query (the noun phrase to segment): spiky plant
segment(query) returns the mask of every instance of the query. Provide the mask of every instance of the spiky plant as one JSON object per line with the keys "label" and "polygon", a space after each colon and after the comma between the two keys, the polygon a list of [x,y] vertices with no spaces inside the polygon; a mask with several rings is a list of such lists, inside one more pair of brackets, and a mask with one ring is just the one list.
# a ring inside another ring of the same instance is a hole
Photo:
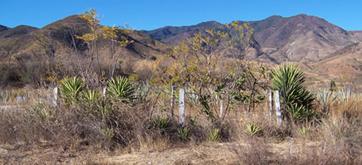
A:
{"label": "spiky plant", "polygon": [[90,90],[88,89],[86,90],[81,92],[80,97],[80,101],[82,106],[84,106],[84,109],[89,111],[90,112],[94,110],[99,111],[100,108],[99,107],[101,103],[100,104],[101,99],[101,95],[99,91],[94,90]]}
{"label": "spiky plant", "polygon": [[322,112],[327,113],[329,112],[329,108],[332,103],[336,100],[337,96],[330,90],[329,90],[323,89],[325,90],[321,90],[317,95],[317,99],[322,108]]}
{"label": "spiky plant", "polygon": [[124,102],[130,102],[134,99],[135,89],[133,85],[129,80],[128,78],[122,77],[116,77],[118,78],[113,78],[108,82],[107,93],[111,96],[115,98],[120,99]]}
{"label": "spiky plant", "polygon": [[214,129],[211,129],[208,135],[208,140],[211,141],[216,142],[221,140],[221,133],[220,129],[216,128],[212,128]]}
{"label": "spiky plant", "polygon": [[183,141],[185,141],[189,140],[190,132],[189,128],[185,127],[181,127],[177,129],[177,133],[179,138]]}
{"label": "spiky plant", "polygon": [[248,123],[246,126],[245,132],[249,135],[252,136],[259,135],[262,131],[262,130],[257,124],[253,123]]}
{"label": "spiky plant", "polygon": [[[314,95],[306,89],[303,85],[305,81],[304,73],[295,65],[289,64],[284,64],[272,71],[272,88],[279,91],[281,97],[283,113],[288,112],[293,113],[296,109],[299,111],[308,111],[312,109],[314,99],[315,99]],[[293,114],[290,115],[293,117]]]}
{"label": "spiky plant", "polygon": [[93,103],[97,101],[100,97],[101,95],[99,91],[93,90],[86,90],[82,92],[81,93],[81,100],[86,102],[89,103]]}
{"label": "spiky plant", "polygon": [[60,93],[67,105],[68,104],[73,104],[78,100],[78,96],[83,88],[84,86],[84,81],[77,77],[72,77],[70,78],[65,78],[62,80],[61,81],[60,89]]}
{"label": "spiky plant", "polygon": [[170,124],[170,119],[168,117],[158,116],[152,120],[152,123],[154,127],[159,129],[162,132],[166,131],[167,127],[168,128]]}

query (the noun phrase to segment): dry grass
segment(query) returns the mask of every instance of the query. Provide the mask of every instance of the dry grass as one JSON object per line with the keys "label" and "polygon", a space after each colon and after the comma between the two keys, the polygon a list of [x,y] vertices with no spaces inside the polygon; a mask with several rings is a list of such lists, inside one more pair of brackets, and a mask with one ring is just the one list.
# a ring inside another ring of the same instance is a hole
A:
{"label": "dry grass", "polygon": [[[352,99],[342,102],[336,102],[331,105],[330,112],[315,122],[301,123],[290,123],[286,122],[280,127],[276,126],[275,117],[270,117],[263,104],[257,107],[254,112],[247,113],[229,112],[224,120],[219,119],[211,122],[199,111],[197,106],[188,106],[189,110],[187,121],[188,134],[186,139],[180,138],[180,127],[176,121],[177,115],[173,118],[168,116],[169,112],[157,107],[166,104],[167,100],[161,101],[149,100],[138,103],[132,106],[121,103],[111,103],[112,112],[103,118],[79,105],[69,107],[62,104],[56,108],[42,104],[36,104],[24,111],[1,111],[0,124],[0,151],[1,159],[9,163],[16,161],[28,162],[46,160],[50,163],[54,160],[65,163],[77,162],[90,163],[89,160],[102,164],[102,162],[119,163],[133,162],[143,164],[150,162],[162,164],[293,164],[360,164],[362,160],[361,156],[362,146],[362,112],[360,99]],[[217,138],[210,138],[211,131],[219,129]],[[248,128],[251,124],[258,128],[254,135]],[[157,158],[162,155],[168,155],[161,159]],[[162,124],[162,118],[166,120],[166,124]],[[115,157],[111,155],[124,155]]]}

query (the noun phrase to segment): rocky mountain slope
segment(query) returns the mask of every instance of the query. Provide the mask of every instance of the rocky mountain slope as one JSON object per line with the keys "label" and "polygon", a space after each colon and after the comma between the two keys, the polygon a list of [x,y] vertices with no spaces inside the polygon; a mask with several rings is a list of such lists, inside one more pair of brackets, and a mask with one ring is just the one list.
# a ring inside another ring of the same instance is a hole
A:
{"label": "rocky mountain slope", "polygon": [[[254,40],[260,45],[261,53],[258,57],[268,57],[272,62],[279,63],[287,61],[310,62],[315,62],[327,58],[337,51],[355,43],[360,41],[361,37],[361,33],[355,32],[349,32],[339,27],[332,24],[321,18],[305,15],[299,15],[290,17],[272,16],[263,20],[257,21],[252,21],[248,22],[254,30]],[[225,25],[214,21],[206,22],[192,26],[176,27],[166,27],[146,32],[152,37],[152,38],[168,44],[174,44],[190,36],[196,32],[208,29],[226,29]]]}
{"label": "rocky mountain slope", "polygon": [[[59,56],[64,56],[75,50],[79,53],[81,53],[87,49],[84,43],[76,37],[89,32],[89,28],[85,21],[80,18],[79,16],[75,15],[63,19],[50,24],[40,29],[24,25],[13,28],[8,28],[4,26],[0,26],[0,57],[4,58],[11,57],[22,57],[27,58],[30,56],[46,56],[50,53]],[[122,49],[123,54],[137,58],[151,58],[154,56],[161,54],[162,48],[164,47],[162,43],[152,39],[148,35],[135,31],[128,34],[120,34],[124,35],[133,41],[126,49]],[[51,50],[44,50],[49,49]]]}
{"label": "rocky mountain slope", "polygon": [[[254,32],[249,44],[241,50],[243,55],[237,57],[249,60],[257,60],[277,64],[284,62],[297,62],[314,74],[312,75],[319,75],[326,79],[338,79],[340,74],[351,77],[362,75],[361,62],[362,51],[360,51],[362,39],[362,31],[347,31],[342,28],[332,24],[321,18],[302,14],[290,17],[272,16],[260,21],[248,21]],[[89,32],[89,28],[85,22],[79,16],[74,15],[52,23],[42,28],[37,28],[23,25],[12,28],[0,25],[0,63],[9,63],[19,61],[38,61],[54,56],[60,59],[71,59],[70,54],[85,54],[87,50],[86,44],[75,37]],[[128,47],[117,49],[116,54],[122,54],[122,58],[143,59],[154,59],[165,54],[167,49],[199,32],[211,29],[225,31],[229,30],[226,25],[213,21],[209,21],[191,26],[185,26],[177,27],[169,26],[149,31],[136,31],[126,34],[119,34],[125,36],[133,41]],[[101,49],[101,54],[108,54],[104,52],[109,45],[100,43]],[[222,53],[227,57],[229,54]],[[219,51],[222,52],[231,52],[229,51]],[[226,47],[225,49],[233,49]]]}

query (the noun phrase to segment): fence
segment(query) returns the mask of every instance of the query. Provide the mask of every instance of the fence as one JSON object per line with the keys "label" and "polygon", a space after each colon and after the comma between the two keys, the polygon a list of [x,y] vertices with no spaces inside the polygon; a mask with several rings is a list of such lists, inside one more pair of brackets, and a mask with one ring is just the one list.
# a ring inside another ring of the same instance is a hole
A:
{"label": "fence", "polygon": [[[45,89],[27,89],[5,90],[0,90],[0,107],[11,106],[15,106],[19,107],[27,105],[31,105],[35,103],[42,103],[54,106],[58,105],[59,92],[58,87],[53,88]],[[277,124],[280,126],[282,123],[282,115],[280,105],[280,99],[278,91],[273,91],[269,90],[268,95],[268,99],[269,115],[271,119],[274,119],[273,111],[275,111]],[[185,125],[186,114],[185,101],[187,90],[184,88],[179,88],[178,93],[178,119],[180,125]],[[175,103],[175,95],[176,87],[171,85],[171,104],[170,102],[171,110],[171,116],[175,116],[174,115],[173,111]],[[224,114],[224,109],[223,100],[219,98],[219,117],[222,118]],[[102,87],[101,92],[102,96],[105,96],[107,91],[106,87]],[[190,97],[198,97],[190,94],[189,98]]]}

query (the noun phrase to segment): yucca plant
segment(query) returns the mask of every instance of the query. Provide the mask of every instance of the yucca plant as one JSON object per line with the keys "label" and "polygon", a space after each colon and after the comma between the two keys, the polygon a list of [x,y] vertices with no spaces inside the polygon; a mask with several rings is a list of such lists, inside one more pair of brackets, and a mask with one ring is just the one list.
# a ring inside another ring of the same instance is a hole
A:
{"label": "yucca plant", "polygon": [[161,132],[166,131],[166,130],[169,126],[170,125],[170,121],[168,117],[163,117],[159,116],[155,118],[152,121],[153,126],[159,129],[160,129]]}
{"label": "yucca plant", "polygon": [[208,139],[209,141],[213,141],[216,142],[221,140],[221,133],[220,129],[216,128],[212,128],[214,129],[211,129],[208,135]]}
{"label": "yucca plant", "polygon": [[296,108],[299,110],[308,111],[312,109],[314,99],[315,99],[314,95],[306,89],[303,85],[305,81],[304,73],[295,65],[289,64],[284,64],[272,71],[272,88],[279,91],[281,98],[283,113],[290,112]]}
{"label": "yucca plant", "polygon": [[302,127],[298,129],[298,134],[302,136],[306,136],[309,131],[310,130],[306,127]]}
{"label": "yucca plant", "polygon": [[177,134],[178,132],[178,136],[181,140],[185,141],[189,140],[190,132],[189,128],[185,127],[180,127],[179,129],[178,127]]}
{"label": "yucca plant", "polygon": [[329,112],[329,108],[332,103],[333,105],[333,103],[336,99],[337,98],[335,94],[330,90],[323,89],[325,90],[321,90],[317,95],[317,99],[322,108],[322,112],[327,113]]}
{"label": "yucca plant", "polygon": [[262,131],[262,130],[257,124],[253,123],[249,123],[246,125],[246,129],[245,131],[248,135],[252,136],[259,135]]}
{"label": "yucca plant", "polygon": [[299,106],[295,104],[294,104],[288,109],[291,117],[296,121],[302,121],[307,120],[307,121],[312,119],[315,115],[315,112],[311,109],[307,109],[303,106]]}
{"label": "yucca plant", "polygon": [[78,97],[80,93],[84,86],[84,83],[80,78],[76,77],[73,77],[69,78],[63,78],[65,79],[61,80],[60,93],[67,105],[68,104],[73,104],[77,102],[78,101]]}
{"label": "yucca plant", "polygon": [[41,121],[45,121],[51,117],[53,111],[49,110],[47,106],[45,104],[41,103],[36,103],[31,109],[30,113],[33,115],[35,115],[35,117],[40,119]]}
{"label": "yucca plant", "polygon": [[349,101],[350,97],[351,99],[352,93],[350,89],[342,89],[340,90],[335,94],[337,94],[337,98],[339,102],[345,102]]}
{"label": "yucca plant", "polygon": [[81,93],[81,100],[85,102],[90,104],[94,103],[99,100],[101,95],[99,91],[93,90],[86,90],[82,92]]}
{"label": "yucca plant", "polygon": [[107,93],[111,96],[115,98],[121,99],[124,102],[130,102],[134,99],[135,89],[133,85],[129,80],[128,78],[122,77],[118,77],[116,78],[112,78],[112,79],[108,81]]}

